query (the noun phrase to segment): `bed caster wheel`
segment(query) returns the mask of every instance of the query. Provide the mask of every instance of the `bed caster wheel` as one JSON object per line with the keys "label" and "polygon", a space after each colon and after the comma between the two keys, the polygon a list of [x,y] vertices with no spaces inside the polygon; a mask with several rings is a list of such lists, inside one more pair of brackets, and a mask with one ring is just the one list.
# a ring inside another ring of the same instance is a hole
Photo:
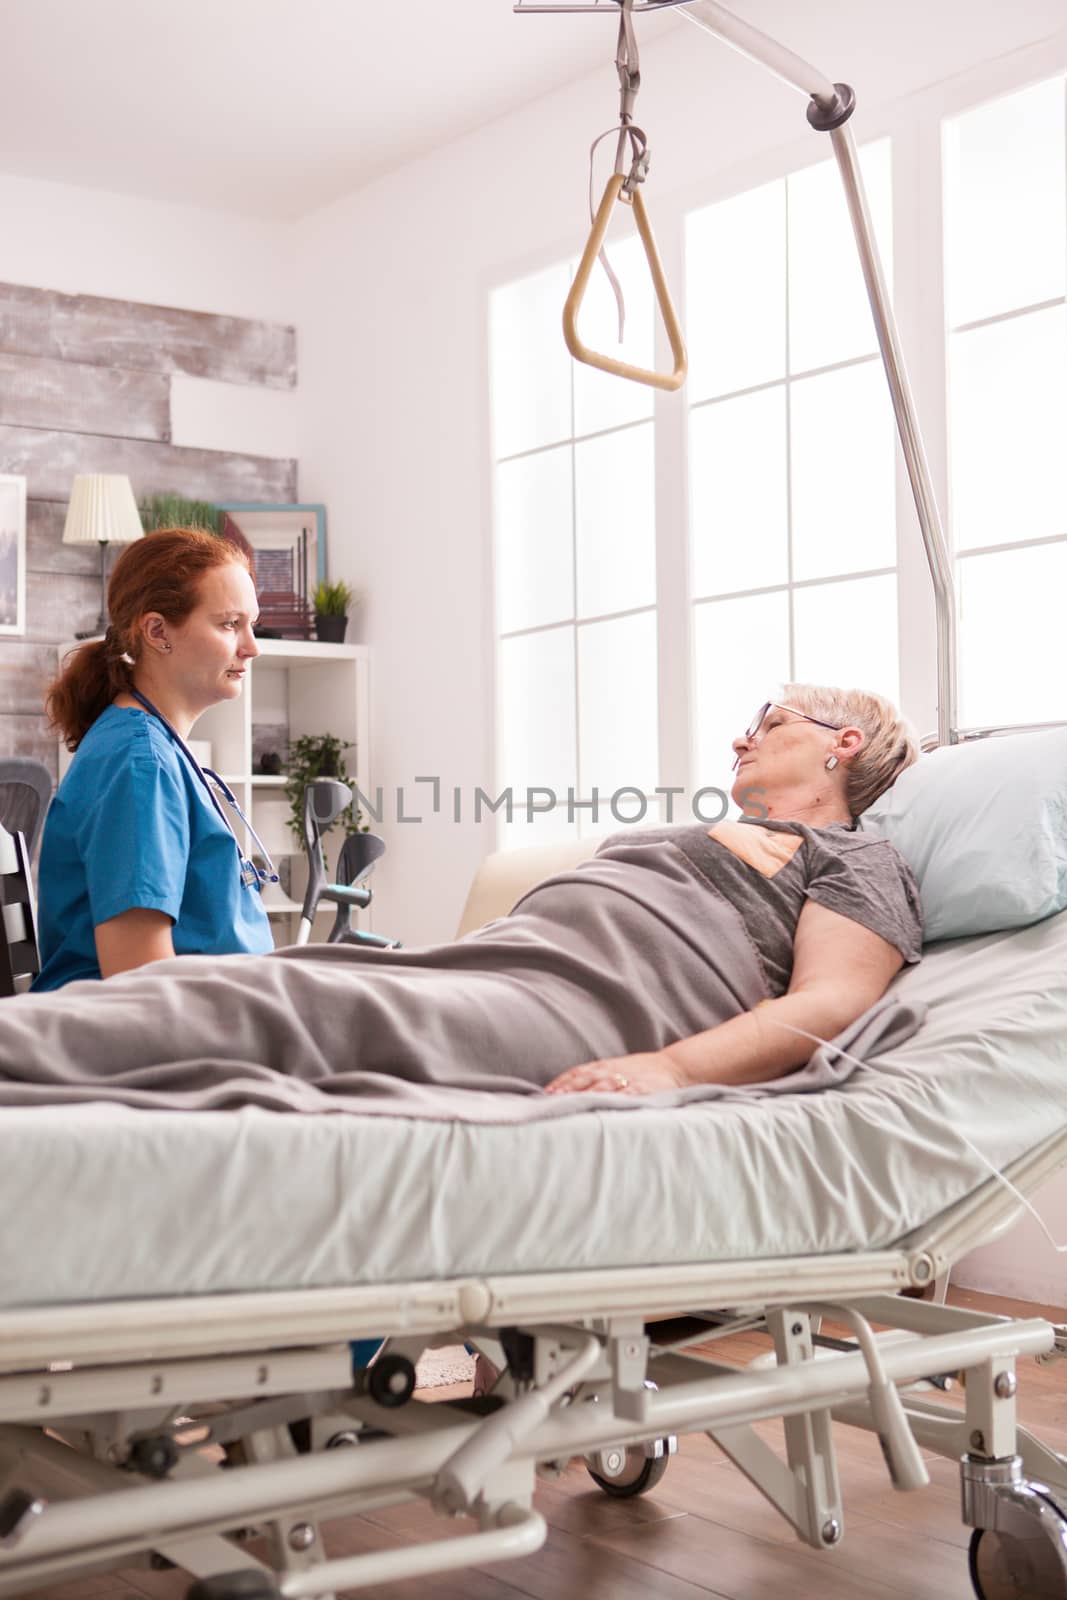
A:
{"label": "bed caster wheel", "polygon": [[145,1476],[160,1480],[165,1478],[177,1463],[181,1454],[172,1439],[166,1436],[155,1436],[136,1440],[130,1448],[127,1464],[131,1469]]}
{"label": "bed caster wheel", "polygon": [[586,1468],[593,1480],[603,1492],[614,1498],[631,1498],[647,1493],[659,1483],[665,1474],[671,1452],[666,1441],[655,1441],[663,1447],[659,1454],[646,1454],[646,1446],[608,1447],[586,1458]]}
{"label": "bed caster wheel", "polygon": [[197,1580],[187,1589],[185,1600],[280,1600],[280,1591],[270,1572],[242,1569],[227,1574],[223,1574]]}
{"label": "bed caster wheel", "polygon": [[1025,1537],[987,1529],[974,1531],[969,1548],[969,1571],[972,1585],[978,1600],[1067,1600],[1067,1525],[1061,1525],[1058,1538],[1050,1537],[1048,1531],[1035,1527],[1033,1535]]}
{"label": "bed caster wheel", "polygon": [[395,1408],[406,1404],[414,1394],[416,1383],[415,1366],[406,1356],[388,1354],[381,1357],[365,1370],[363,1377],[363,1388],[376,1403],[387,1408]]}

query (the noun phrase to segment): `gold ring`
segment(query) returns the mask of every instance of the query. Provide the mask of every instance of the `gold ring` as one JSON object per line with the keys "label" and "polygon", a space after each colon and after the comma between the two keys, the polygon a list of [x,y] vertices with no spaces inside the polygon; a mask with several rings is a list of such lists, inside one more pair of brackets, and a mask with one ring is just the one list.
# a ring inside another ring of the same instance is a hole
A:
{"label": "gold ring", "polygon": [[615,1085],[618,1090],[625,1090],[629,1085],[629,1079],[622,1075],[617,1074],[615,1077]]}

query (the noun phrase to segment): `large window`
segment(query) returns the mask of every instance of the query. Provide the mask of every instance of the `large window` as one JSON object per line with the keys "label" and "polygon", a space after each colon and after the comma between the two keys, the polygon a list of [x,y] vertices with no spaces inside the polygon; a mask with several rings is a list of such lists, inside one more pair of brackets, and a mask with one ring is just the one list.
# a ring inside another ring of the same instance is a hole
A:
{"label": "large window", "polygon": [[[502,840],[513,844],[618,826],[609,807],[614,795],[619,817],[652,816],[647,797],[658,783],[656,571],[653,392],[572,362],[563,344],[560,319],[573,268],[565,263],[499,289],[491,295],[490,334],[495,491],[494,520],[497,637],[498,793],[509,790],[515,804],[510,821],[501,810]],[[612,265],[624,288],[625,341],[619,350],[617,308],[606,277],[595,273],[578,324],[586,343],[646,366],[653,362],[653,304],[647,270],[635,240],[611,250]]]}
{"label": "large window", "polygon": [[946,123],[944,133],[945,260],[950,458],[950,512],[960,594],[960,715],[965,726],[1062,719],[1066,699],[1062,671],[1063,598],[1067,592],[1067,186],[1065,179],[1065,80],[1059,77],[970,110]]}
{"label": "large window", "polygon": [[[538,826],[559,833],[617,825],[602,803],[618,789],[730,787],[730,740],[781,680],[847,682],[887,693],[927,732],[936,725],[932,590],[910,495],[905,493],[892,413],[836,164],[827,160],[747,187],[690,212],[656,203],[656,223],[676,288],[681,285],[691,375],[680,396],[660,396],[570,362],[558,321],[572,270],[565,264],[495,291],[492,304],[499,782],[524,799],[527,787],[587,801],[600,790],[601,818],[560,806]],[[1067,99],[1062,45],[1050,45],[1029,61],[1006,60],[976,83],[937,84],[886,116],[887,135],[863,147],[861,159],[886,276],[899,278],[901,333],[939,496],[945,498],[960,599],[960,722],[964,727],[1063,719],[1067,702],[1059,661],[1067,565]],[[626,287],[628,356],[651,365],[654,316],[646,268],[634,243],[615,252]],[[584,333],[590,343],[611,348],[616,310],[605,278],[595,273]],[[651,803],[644,820],[670,820],[670,806]],[[536,833],[518,821],[505,835],[512,843]],[[674,804],[675,821],[692,814],[685,799]]]}
{"label": "large window", "polygon": [[[836,163],[826,162],[701,210],[688,218],[686,241],[687,320],[690,355],[689,477],[695,782],[729,788],[731,738],[781,681],[844,682],[898,696],[895,468],[893,417]],[[885,139],[862,150],[863,171],[887,274],[891,271],[890,145]]]}

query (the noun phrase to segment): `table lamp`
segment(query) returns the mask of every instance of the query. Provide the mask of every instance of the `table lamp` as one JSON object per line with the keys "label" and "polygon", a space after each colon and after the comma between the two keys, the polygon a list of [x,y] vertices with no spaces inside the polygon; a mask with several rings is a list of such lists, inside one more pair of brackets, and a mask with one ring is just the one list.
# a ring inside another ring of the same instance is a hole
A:
{"label": "table lamp", "polygon": [[64,543],[98,542],[100,547],[101,602],[99,619],[93,629],[77,634],[76,638],[86,638],[105,633],[108,623],[106,600],[106,546],[110,543],[128,543],[144,535],[129,476],[113,474],[83,474],[74,477],[62,539]]}

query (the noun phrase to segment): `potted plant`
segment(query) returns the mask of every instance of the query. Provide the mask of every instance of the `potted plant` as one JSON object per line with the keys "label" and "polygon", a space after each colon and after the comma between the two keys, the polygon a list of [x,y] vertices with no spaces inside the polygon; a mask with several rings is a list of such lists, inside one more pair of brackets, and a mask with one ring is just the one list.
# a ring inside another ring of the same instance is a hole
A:
{"label": "potted plant", "polygon": [[141,502],[139,508],[142,526],[146,534],[160,529],[189,528],[202,530],[217,536],[221,535],[223,516],[217,507],[209,503],[191,500],[176,493],[158,494]]}
{"label": "potted plant", "polygon": [[316,634],[320,642],[340,643],[344,641],[347,624],[347,612],[353,598],[353,590],[343,581],[332,583],[323,580],[318,584],[313,597]]}
{"label": "potted plant", "polygon": [[[303,849],[303,805],[305,789],[310,782],[321,777],[333,778],[354,787],[355,781],[346,770],[344,752],[351,745],[328,733],[302,736],[290,742],[286,771],[285,793],[290,805],[287,826]],[[353,804],[346,808],[337,819],[346,837],[352,833],[369,831],[369,824],[364,823],[357,807]]]}

